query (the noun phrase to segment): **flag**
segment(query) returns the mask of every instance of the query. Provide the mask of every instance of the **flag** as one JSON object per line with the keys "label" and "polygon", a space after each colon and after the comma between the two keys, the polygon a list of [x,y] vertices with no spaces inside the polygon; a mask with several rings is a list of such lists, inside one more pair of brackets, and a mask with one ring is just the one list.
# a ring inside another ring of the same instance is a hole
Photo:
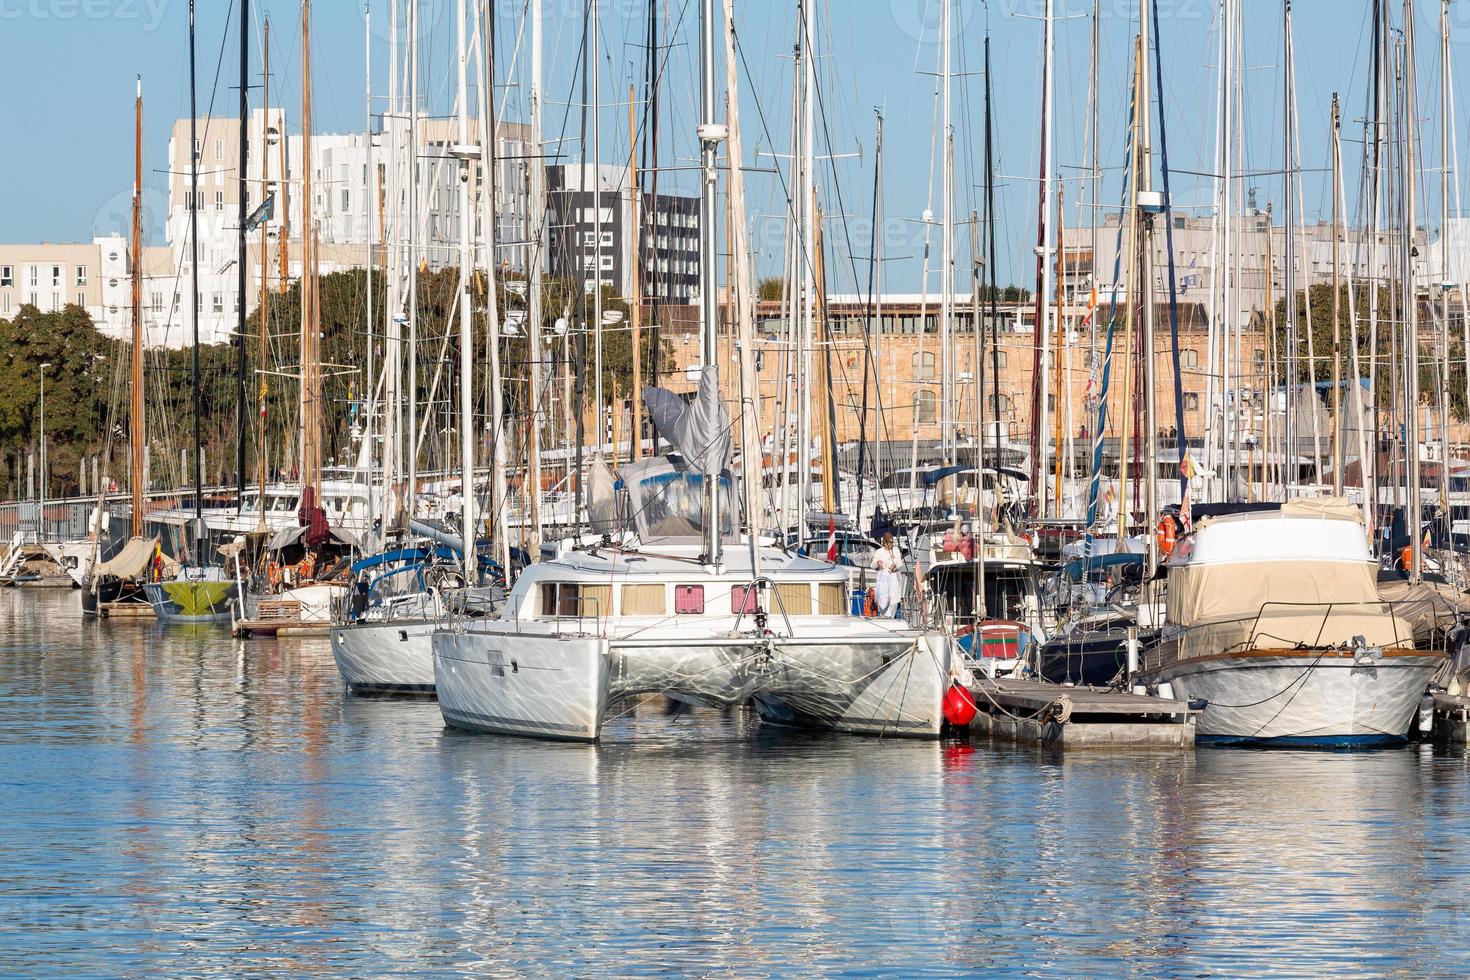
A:
{"label": "flag", "polygon": [[838,544],[835,529],[835,516],[829,514],[829,529],[827,557],[828,562],[836,562],[838,557]]}
{"label": "flag", "polygon": [[1192,480],[1197,472],[1197,467],[1194,462],[1191,454],[1185,454],[1180,463],[1180,472],[1182,477],[1186,480]]}
{"label": "flag", "polygon": [[270,194],[262,202],[250,215],[246,221],[245,228],[247,232],[256,230],[260,225],[273,219],[275,194]]}

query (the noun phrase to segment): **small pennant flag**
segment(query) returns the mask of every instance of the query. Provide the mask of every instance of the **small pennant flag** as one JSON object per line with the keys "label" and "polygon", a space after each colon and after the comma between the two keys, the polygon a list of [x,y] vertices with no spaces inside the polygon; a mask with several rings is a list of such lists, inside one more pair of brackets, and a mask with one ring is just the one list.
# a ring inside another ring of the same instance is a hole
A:
{"label": "small pennant flag", "polygon": [[827,556],[828,562],[836,562],[838,557],[838,544],[835,529],[835,515],[829,515],[829,530]]}
{"label": "small pennant flag", "polygon": [[245,228],[247,232],[256,230],[260,225],[273,219],[275,195],[271,193],[262,202],[250,215],[246,221]]}

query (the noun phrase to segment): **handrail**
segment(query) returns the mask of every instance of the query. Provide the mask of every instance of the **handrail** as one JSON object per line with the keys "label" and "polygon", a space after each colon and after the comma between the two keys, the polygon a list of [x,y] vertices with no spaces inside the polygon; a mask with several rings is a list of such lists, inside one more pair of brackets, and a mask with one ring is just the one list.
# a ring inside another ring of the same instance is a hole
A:
{"label": "handrail", "polygon": [[1321,646],[1324,634],[1333,614],[1353,611],[1386,614],[1390,620],[1395,646],[1405,641],[1398,630],[1399,618],[1398,609],[1414,600],[1396,602],[1387,600],[1368,600],[1350,603],[1338,602],[1290,602],[1269,600],[1261,604],[1255,613],[1178,627],[1177,637],[1184,638],[1203,631],[1236,624],[1250,623],[1246,644],[1253,645],[1259,637],[1271,635],[1262,632],[1261,620],[1273,608],[1285,610],[1322,610],[1322,617],[1312,643],[1296,642],[1296,646],[1306,648]]}
{"label": "handrail", "polygon": [[[785,623],[790,637],[795,637],[795,630],[775,582],[768,575],[761,575],[753,578],[746,587],[746,596],[752,595],[749,590],[754,589],[760,584],[764,584],[775,597],[776,604]],[[744,617],[746,603],[742,601],[741,608],[737,614],[736,619],[732,632],[737,632]],[[760,615],[759,607],[754,615]]]}

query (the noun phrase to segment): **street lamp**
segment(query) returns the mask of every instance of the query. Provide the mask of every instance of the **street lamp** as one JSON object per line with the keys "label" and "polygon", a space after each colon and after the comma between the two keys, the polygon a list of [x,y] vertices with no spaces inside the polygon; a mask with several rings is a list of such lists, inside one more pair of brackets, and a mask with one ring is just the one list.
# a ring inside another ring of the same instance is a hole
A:
{"label": "street lamp", "polygon": [[45,432],[45,373],[52,365],[49,361],[39,365],[40,379],[40,499],[41,505],[40,538],[44,539],[45,531],[44,509],[47,496],[48,482],[47,446]]}

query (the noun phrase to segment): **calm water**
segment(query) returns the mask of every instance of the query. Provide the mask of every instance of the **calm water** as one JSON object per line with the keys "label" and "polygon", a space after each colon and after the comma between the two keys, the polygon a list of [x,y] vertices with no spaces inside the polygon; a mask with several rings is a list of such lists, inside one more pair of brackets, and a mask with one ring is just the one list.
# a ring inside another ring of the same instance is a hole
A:
{"label": "calm water", "polygon": [[1440,974],[1469,972],[1470,771],[1463,757],[1414,748],[1356,755],[1207,750],[1184,754],[1093,754],[770,734],[744,714],[641,715],[618,720],[600,747],[553,745],[456,734],[443,728],[436,705],[345,698],[324,640],[234,642],[216,632],[170,631],[151,623],[82,623],[75,594],[0,593],[0,973],[145,976],[678,973],[723,974],[1012,972],[1048,975]]}

